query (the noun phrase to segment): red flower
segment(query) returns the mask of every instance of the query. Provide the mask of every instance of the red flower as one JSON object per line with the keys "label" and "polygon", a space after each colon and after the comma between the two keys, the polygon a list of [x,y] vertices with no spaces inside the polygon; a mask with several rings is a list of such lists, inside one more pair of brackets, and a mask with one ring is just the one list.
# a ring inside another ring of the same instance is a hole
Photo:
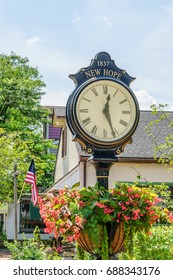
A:
{"label": "red flower", "polygon": [[114,212],[114,208],[112,207],[108,208],[110,207],[106,207],[105,206],[104,211],[105,214],[109,214],[113,212]]}
{"label": "red flower", "polygon": [[124,218],[126,221],[130,220],[130,217],[128,216],[124,216]]}
{"label": "red flower", "polygon": [[101,203],[97,202],[94,204],[100,208],[105,208],[105,205],[104,204],[100,202]]}
{"label": "red flower", "polygon": [[127,207],[122,204],[121,207],[122,210],[127,210]]}
{"label": "red flower", "polygon": [[[45,231],[47,233],[53,233],[55,237],[62,236],[67,241],[74,241],[79,238],[81,229],[89,229],[91,225],[99,225],[113,221],[120,223],[121,221],[125,222],[128,226],[132,226],[137,230],[135,231],[146,229],[146,230],[158,219],[157,210],[157,203],[161,201],[161,200],[147,189],[138,188],[135,186],[130,186],[126,184],[122,184],[122,186],[117,186],[114,190],[108,191],[103,188],[94,187],[86,188],[79,190],[67,188],[60,190],[56,193],[47,195],[43,198],[39,198],[40,214],[43,219],[46,226]],[[173,214],[166,210],[165,210],[164,214],[169,222],[173,222]]]}
{"label": "red flower", "polygon": [[79,207],[85,207],[86,203],[81,200],[79,202]]}
{"label": "red flower", "polygon": [[173,224],[173,214],[171,213],[169,213],[169,219]]}
{"label": "red flower", "polygon": [[62,252],[63,248],[62,250],[62,246],[59,246],[56,251],[58,252]]}
{"label": "red flower", "polygon": [[74,240],[73,235],[69,235],[71,236],[67,236],[66,240],[69,242],[72,242]]}
{"label": "red flower", "polygon": [[79,225],[77,226],[82,227],[83,221],[83,220],[79,215],[75,217],[75,221],[76,225]]}

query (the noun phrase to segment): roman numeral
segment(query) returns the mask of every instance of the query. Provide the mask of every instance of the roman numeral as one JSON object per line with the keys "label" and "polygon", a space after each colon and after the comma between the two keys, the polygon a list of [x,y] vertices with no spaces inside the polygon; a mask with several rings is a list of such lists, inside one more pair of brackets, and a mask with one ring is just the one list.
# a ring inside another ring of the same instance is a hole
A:
{"label": "roman numeral", "polygon": [[91,121],[92,120],[88,117],[89,118],[84,119],[82,122],[84,126],[88,125]]}
{"label": "roman numeral", "polygon": [[95,88],[90,89],[92,90],[96,97],[97,95],[98,97],[98,94]]}
{"label": "roman numeral", "polygon": [[115,96],[118,91],[118,89],[117,89],[114,94],[113,97],[115,97]]}
{"label": "roman numeral", "polygon": [[122,114],[130,114],[130,111],[129,110],[126,110],[122,111]]}
{"label": "roman numeral", "polygon": [[80,113],[88,113],[88,109],[80,109]]}
{"label": "roman numeral", "polygon": [[90,102],[92,101],[86,98],[84,98],[82,99],[88,102]]}
{"label": "roman numeral", "polygon": [[103,129],[103,137],[106,138],[107,138],[107,130],[105,129]]}
{"label": "roman numeral", "polygon": [[115,133],[118,134],[119,134],[117,130],[114,128]]}
{"label": "roman numeral", "polygon": [[120,100],[119,104],[122,104],[128,100],[126,99],[125,99],[121,101]]}
{"label": "roman numeral", "polygon": [[95,124],[93,128],[91,131],[92,134],[95,135],[97,131],[98,128]]}
{"label": "roman numeral", "polygon": [[108,89],[107,85],[103,85],[103,93],[106,94],[108,93]]}
{"label": "roman numeral", "polygon": [[126,127],[128,124],[128,123],[121,119],[119,123]]}

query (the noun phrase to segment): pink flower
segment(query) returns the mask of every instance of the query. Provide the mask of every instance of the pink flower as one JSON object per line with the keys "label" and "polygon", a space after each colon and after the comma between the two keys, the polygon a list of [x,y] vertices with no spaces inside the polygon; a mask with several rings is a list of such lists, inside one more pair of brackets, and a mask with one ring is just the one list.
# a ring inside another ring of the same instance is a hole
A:
{"label": "pink flower", "polygon": [[130,205],[132,203],[130,201],[126,201],[125,203],[126,205]]}
{"label": "pink flower", "polygon": [[83,220],[79,215],[75,217],[75,221],[76,225],[79,225],[77,226],[81,227],[83,223]]}
{"label": "pink flower", "polygon": [[127,210],[127,207],[122,204],[121,207],[122,210]]}
{"label": "pink flower", "polygon": [[110,207],[105,207],[104,212],[106,214],[110,214],[110,213],[114,212],[114,208],[112,207],[108,208]]}
{"label": "pink flower", "polygon": [[85,207],[86,203],[81,200],[79,202],[79,207]]}
{"label": "pink flower", "polygon": [[124,218],[126,221],[130,220],[130,217],[128,216],[124,216]]}
{"label": "pink flower", "polygon": [[56,251],[58,252],[62,252],[63,248],[62,250],[62,246],[59,246]]}
{"label": "pink flower", "polygon": [[104,204],[100,202],[101,203],[97,202],[94,204],[100,208],[105,208],[105,205]]}
{"label": "pink flower", "polygon": [[157,197],[155,197],[154,200],[155,203],[158,203],[163,201],[163,200]]}
{"label": "pink flower", "polygon": [[68,242],[72,242],[73,240],[73,236],[71,235],[69,237],[68,235],[66,239]]}
{"label": "pink flower", "polygon": [[80,233],[77,233],[73,235],[74,240],[78,240],[80,236]]}
{"label": "pink flower", "polygon": [[133,211],[133,215],[132,220],[137,220],[139,218],[139,214],[140,210],[138,209],[134,210]]}
{"label": "pink flower", "polygon": [[173,215],[170,211],[169,216],[170,223],[171,221],[173,224]]}
{"label": "pink flower", "polygon": [[139,194],[135,194],[134,197],[136,198],[140,198],[140,195]]}
{"label": "pink flower", "polygon": [[66,229],[61,227],[59,230],[60,233],[63,234],[66,232]]}

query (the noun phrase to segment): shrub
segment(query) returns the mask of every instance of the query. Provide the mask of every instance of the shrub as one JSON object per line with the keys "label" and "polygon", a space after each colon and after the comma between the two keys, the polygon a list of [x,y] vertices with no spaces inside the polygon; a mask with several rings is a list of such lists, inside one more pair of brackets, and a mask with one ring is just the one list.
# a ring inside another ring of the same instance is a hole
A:
{"label": "shrub", "polygon": [[13,261],[14,260],[43,260],[44,258],[44,247],[43,243],[37,242],[33,239],[34,238],[27,240],[24,236],[24,240],[22,242],[18,241],[11,242],[7,241],[4,241],[5,248],[6,246],[11,253]]}
{"label": "shrub", "polygon": [[40,230],[38,226],[37,225],[33,233],[33,238],[27,240],[24,234],[23,235],[23,240],[21,241],[13,241],[15,242],[4,241],[4,245],[7,247],[11,254],[13,260],[46,260],[44,259],[51,260],[57,260],[61,259],[56,251],[51,249],[52,248],[45,248],[44,244],[41,240],[40,235]]}
{"label": "shrub", "polygon": [[173,260],[173,226],[171,225],[168,226],[164,225],[158,225],[152,227],[151,234],[147,235],[142,232],[138,232],[135,236],[133,242],[133,257],[131,257],[128,253],[128,251],[119,254],[118,258],[122,260],[127,259],[146,260]]}

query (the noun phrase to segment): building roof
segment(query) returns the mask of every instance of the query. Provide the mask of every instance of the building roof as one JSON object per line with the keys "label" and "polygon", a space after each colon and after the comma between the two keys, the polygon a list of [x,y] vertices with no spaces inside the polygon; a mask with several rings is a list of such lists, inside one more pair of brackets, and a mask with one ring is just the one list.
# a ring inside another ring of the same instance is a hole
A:
{"label": "building roof", "polygon": [[65,115],[66,107],[64,106],[42,106],[45,108],[51,111],[53,115],[53,112],[56,116],[61,117],[65,117]]}
{"label": "building roof", "polygon": [[[147,125],[152,121],[156,119],[156,118],[155,114],[154,116],[151,111],[142,111],[144,110],[140,111],[140,116],[139,123],[136,130],[132,136],[132,143],[126,145],[123,152],[118,156],[119,160],[125,160],[129,159],[134,160],[153,160],[154,158],[154,145],[152,137],[148,135],[150,133],[146,131],[146,129]],[[155,136],[157,137],[158,143],[164,143],[165,141],[165,137],[169,134],[173,134],[173,127],[169,129],[167,120],[163,120],[165,121],[159,122],[156,126],[156,124],[152,127],[152,131]],[[86,155],[83,151],[82,152],[78,143],[75,144],[78,146],[77,149],[80,155]],[[173,112],[169,112],[171,115],[171,119],[173,119]]]}
{"label": "building roof", "polygon": [[66,115],[66,110],[65,106],[54,106],[54,114],[58,117],[65,117]]}
{"label": "building roof", "polygon": [[[123,158],[134,158],[153,159],[154,157],[154,143],[152,138],[146,130],[147,125],[152,121],[156,119],[157,117],[150,112],[152,111],[140,111],[140,118],[139,123],[135,132],[132,137],[133,142],[125,147],[124,152],[118,157]],[[168,127],[168,123],[167,120],[163,120],[163,121],[153,125],[152,130],[153,134],[155,135],[157,140],[159,144],[165,142],[165,138],[169,133],[173,134],[173,127],[172,129]],[[171,118],[173,117],[173,112],[168,112],[172,115]]]}
{"label": "building roof", "polygon": [[[147,110],[141,110],[140,113],[140,117],[138,126],[132,137],[133,142],[131,144],[127,144],[124,149],[124,153],[123,151],[118,157],[120,159],[137,159],[141,160],[142,159],[146,160],[155,158],[154,157],[154,145],[152,137],[147,134],[149,134],[146,130],[146,128],[149,123],[157,118],[155,115],[153,115],[151,111]],[[173,134],[173,127],[169,129],[168,125],[167,120],[162,121],[156,124],[152,127],[152,130],[155,136],[156,136],[159,143],[164,143],[165,139],[165,138],[169,133]],[[65,106],[47,106],[47,108],[51,109],[57,117],[65,117],[66,113]],[[84,156],[88,157],[91,155],[84,153],[86,152],[82,151],[80,146],[77,142],[76,145],[79,156]],[[170,116],[171,114],[171,119],[173,119],[173,112],[169,112]]]}

